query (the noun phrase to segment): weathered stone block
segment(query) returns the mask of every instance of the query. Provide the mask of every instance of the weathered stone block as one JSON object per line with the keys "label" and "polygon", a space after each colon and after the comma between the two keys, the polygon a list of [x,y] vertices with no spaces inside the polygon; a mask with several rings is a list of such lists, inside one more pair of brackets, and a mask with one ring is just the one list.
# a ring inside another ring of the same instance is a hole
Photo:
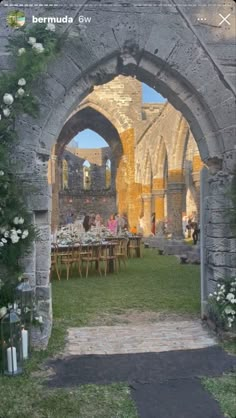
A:
{"label": "weathered stone block", "polygon": [[48,301],[51,297],[51,290],[49,286],[42,287],[38,287],[37,285],[36,290],[36,296],[37,300],[42,301]]}

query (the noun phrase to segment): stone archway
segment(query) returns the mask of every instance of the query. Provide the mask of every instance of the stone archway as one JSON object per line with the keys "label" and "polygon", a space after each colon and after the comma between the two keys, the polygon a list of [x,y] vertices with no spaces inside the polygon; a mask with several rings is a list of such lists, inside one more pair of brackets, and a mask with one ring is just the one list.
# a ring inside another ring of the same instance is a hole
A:
{"label": "stone archway", "polygon": [[[117,173],[123,153],[123,146],[121,142],[119,134],[117,130],[110,120],[109,114],[104,115],[103,110],[96,105],[96,109],[91,103],[87,103],[77,109],[66,122],[61,131],[56,144],[53,148],[49,164],[50,172],[50,177],[55,180],[50,182],[52,189],[52,232],[59,226],[59,205],[60,177],[60,165],[62,156],[66,146],[76,135],[86,129],[90,129],[97,133],[105,139],[111,150],[112,159],[111,164],[111,174],[112,178],[116,178]],[[113,184],[111,193],[115,194],[115,189]]]}
{"label": "stone archway", "polygon": [[[207,261],[206,278],[209,290],[213,289],[218,278],[224,276],[232,276],[236,274],[233,258],[235,254],[235,243],[229,223],[222,222],[225,209],[230,205],[230,200],[224,196],[230,184],[233,166],[235,162],[234,135],[235,130],[234,109],[234,94],[230,83],[221,68],[201,40],[198,34],[184,14],[173,3],[173,7],[152,15],[139,12],[136,8],[125,15],[108,11],[98,14],[92,4],[90,12],[99,24],[92,27],[87,37],[80,34],[76,23],[68,28],[69,37],[59,59],[50,65],[47,71],[35,86],[35,94],[38,98],[41,109],[41,117],[36,121],[24,116],[16,125],[21,142],[16,151],[25,164],[22,174],[27,182],[32,183],[37,187],[37,193],[29,197],[29,204],[41,233],[42,239],[32,250],[31,263],[27,263],[28,272],[35,287],[40,309],[45,319],[45,328],[42,335],[42,344],[47,342],[51,326],[51,300],[49,279],[50,259],[50,214],[51,192],[47,185],[47,160],[64,124],[75,109],[95,85],[103,84],[120,74],[135,77],[160,92],[186,119],[197,143],[201,158],[209,168],[210,178],[207,209],[208,215],[207,236],[205,252]],[[127,121],[124,125],[122,136],[124,143],[134,146],[134,134]],[[221,103],[216,99],[221,96]],[[136,173],[129,173],[133,178]]]}

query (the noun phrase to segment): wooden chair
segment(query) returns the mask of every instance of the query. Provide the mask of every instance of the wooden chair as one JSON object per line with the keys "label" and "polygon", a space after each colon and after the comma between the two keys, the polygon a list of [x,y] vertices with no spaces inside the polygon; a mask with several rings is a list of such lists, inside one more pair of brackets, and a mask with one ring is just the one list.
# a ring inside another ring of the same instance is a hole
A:
{"label": "wooden chair", "polygon": [[57,244],[53,243],[52,245],[51,252],[51,264],[50,275],[50,279],[51,279],[53,271],[56,271],[57,277],[59,281],[60,279],[60,275],[58,265],[58,248]]}
{"label": "wooden chair", "polygon": [[130,238],[130,240],[128,246],[128,253],[131,258],[134,256],[140,258],[142,257],[141,250],[141,237],[137,237],[139,236]]}
{"label": "wooden chair", "polygon": [[101,276],[100,261],[101,261],[100,258],[101,249],[100,245],[88,245],[85,252],[81,255],[82,268],[84,262],[86,265],[86,279],[88,276],[89,267],[93,268],[92,267],[94,262],[96,268]]}
{"label": "wooden chair", "polygon": [[104,274],[106,277],[107,271],[113,272],[112,271],[114,270],[117,274],[118,270],[118,260],[117,255],[116,248],[119,244],[116,242],[115,244],[113,240],[113,243],[107,244],[103,244],[101,247],[101,252],[100,259],[103,263],[104,267]]}
{"label": "wooden chair", "polygon": [[70,275],[71,269],[75,264],[76,266],[77,263],[80,276],[81,277],[82,277],[81,268],[81,261],[79,253],[78,248],[77,248],[73,246],[69,246],[65,248],[62,253],[59,253],[60,265],[61,270],[63,265],[65,265],[66,269],[66,279],[68,280]]}
{"label": "wooden chair", "polygon": [[128,256],[128,239],[124,238],[125,239],[120,240],[115,250],[116,252],[116,256],[118,261],[119,267],[120,269],[121,264],[121,260],[125,266],[126,268],[126,263]]}

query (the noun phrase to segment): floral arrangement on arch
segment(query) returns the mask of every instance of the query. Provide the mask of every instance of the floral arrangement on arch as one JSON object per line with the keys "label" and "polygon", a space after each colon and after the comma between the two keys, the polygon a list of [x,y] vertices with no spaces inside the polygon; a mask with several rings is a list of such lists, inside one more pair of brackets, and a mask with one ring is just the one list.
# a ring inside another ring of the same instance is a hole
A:
{"label": "floral arrangement on arch", "polygon": [[209,309],[211,315],[212,313],[215,318],[213,318],[221,327],[232,328],[236,327],[236,278],[229,280],[224,280],[217,284],[216,292],[209,294]]}
{"label": "floral arrangement on arch", "polygon": [[39,111],[37,101],[32,92],[33,84],[45,70],[47,65],[59,52],[64,37],[57,32],[54,24],[35,24],[29,27],[25,26],[15,31],[9,41],[7,49],[11,54],[14,66],[12,71],[4,73],[0,76],[0,278],[1,282],[0,303],[0,308],[13,302],[14,289],[21,272],[20,260],[26,254],[37,235],[33,223],[32,215],[27,208],[27,196],[29,192],[20,178],[16,173],[21,173],[21,164],[15,157],[12,146],[18,141],[15,121],[23,113],[36,118]]}

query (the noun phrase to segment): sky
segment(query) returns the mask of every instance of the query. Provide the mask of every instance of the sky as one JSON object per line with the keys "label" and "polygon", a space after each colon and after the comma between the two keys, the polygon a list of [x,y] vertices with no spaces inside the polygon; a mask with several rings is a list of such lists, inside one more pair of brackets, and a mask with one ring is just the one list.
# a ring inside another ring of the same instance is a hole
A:
{"label": "sky", "polygon": [[[108,145],[106,141],[99,135],[93,131],[89,130],[91,129],[86,129],[80,133],[72,140],[74,144],[69,144],[74,146],[76,145],[76,143],[79,148],[96,148],[107,147]],[[166,101],[166,99],[164,98],[158,93],[153,89],[146,85],[147,84],[142,83],[143,103],[155,103],[157,102],[162,103]]]}

